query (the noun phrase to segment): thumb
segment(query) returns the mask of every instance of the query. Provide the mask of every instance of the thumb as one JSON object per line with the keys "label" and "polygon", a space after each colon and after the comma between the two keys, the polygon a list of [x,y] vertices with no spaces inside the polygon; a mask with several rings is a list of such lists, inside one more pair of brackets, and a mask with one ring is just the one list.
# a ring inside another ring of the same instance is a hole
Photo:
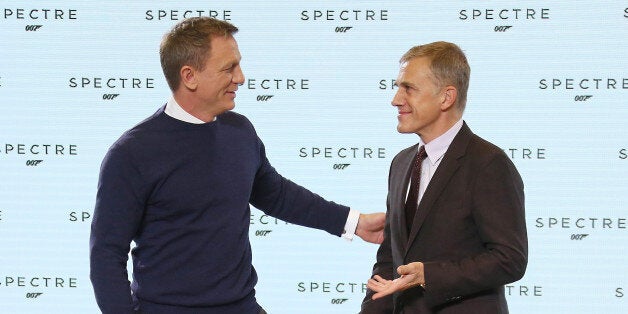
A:
{"label": "thumb", "polygon": [[410,273],[411,267],[407,265],[400,265],[397,270],[398,274],[402,275],[406,275]]}

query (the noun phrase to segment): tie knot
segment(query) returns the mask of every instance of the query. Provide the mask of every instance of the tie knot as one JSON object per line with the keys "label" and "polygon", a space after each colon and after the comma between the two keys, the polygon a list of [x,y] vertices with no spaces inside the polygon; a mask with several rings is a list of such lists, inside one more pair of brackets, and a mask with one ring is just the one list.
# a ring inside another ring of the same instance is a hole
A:
{"label": "tie knot", "polygon": [[424,160],[427,156],[426,150],[425,149],[425,145],[424,145],[420,147],[417,155],[417,159],[420,161]]}

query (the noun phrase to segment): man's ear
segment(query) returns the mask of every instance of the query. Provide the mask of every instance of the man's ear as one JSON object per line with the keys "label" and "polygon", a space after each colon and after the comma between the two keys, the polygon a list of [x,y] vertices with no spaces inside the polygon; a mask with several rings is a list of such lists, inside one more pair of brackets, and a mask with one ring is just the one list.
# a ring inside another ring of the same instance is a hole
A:
{"label": "man's ear", "polygon": [[181,82],[187,89],[192,90],[196,90],[198,83],[196,75],[197,73],[195,69],[190,66],[185,65],[181,68],[180,72]]}
{"label": "man's ear", "polygon": [[441,106],[441,110],[445,111],[448,110],[454,106],[455,106],[457,98],[457,89],[453,86],[449,85],[444,88]]}

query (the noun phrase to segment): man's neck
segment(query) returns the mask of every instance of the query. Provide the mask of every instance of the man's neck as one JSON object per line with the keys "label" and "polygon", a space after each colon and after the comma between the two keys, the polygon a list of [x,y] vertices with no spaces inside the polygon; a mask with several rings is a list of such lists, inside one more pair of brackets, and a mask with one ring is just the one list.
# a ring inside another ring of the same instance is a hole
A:
{"label": "man's neck", "polygon": [[206,122],[214,121],[219,113],[213,112],[208,111],[206,107],[199,104],[193,99],[189,97],[175,93],[173,97],[179,106],[185,111],[196,118]]}
{"label": "man's neck", "polygon": [[462,114],[458,115],[449,115],[446,117],[444,117],[435,123],[432,129],[425,132],[421,134],[418,134],[424,144],[426,144],[439,137],[445,133],[453,127],[456,123],[462,119]]}

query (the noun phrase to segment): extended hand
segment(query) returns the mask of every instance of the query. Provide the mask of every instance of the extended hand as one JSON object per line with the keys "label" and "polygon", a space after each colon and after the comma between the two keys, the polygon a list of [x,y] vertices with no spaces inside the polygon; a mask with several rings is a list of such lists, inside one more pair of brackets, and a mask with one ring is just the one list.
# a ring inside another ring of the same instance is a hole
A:
{"label": "extended hand", "polygon": [[385,222],[385,213],[374,213],[372,214],[360,214],[355,234],[365,241],[376,244],[381,244],[383,241],[383,233]]}
{"label": "extended hand", "polygon": [[397,272],[402,276],[394,280],[387,280],[377,275],[367,281],[367,287],[376,292],[372,297],[373,300],[401,291],[418,286],[425,283],[424,276],[424,267],[422,262],[414,262],[409,264],[400,266],[398,267]]}

